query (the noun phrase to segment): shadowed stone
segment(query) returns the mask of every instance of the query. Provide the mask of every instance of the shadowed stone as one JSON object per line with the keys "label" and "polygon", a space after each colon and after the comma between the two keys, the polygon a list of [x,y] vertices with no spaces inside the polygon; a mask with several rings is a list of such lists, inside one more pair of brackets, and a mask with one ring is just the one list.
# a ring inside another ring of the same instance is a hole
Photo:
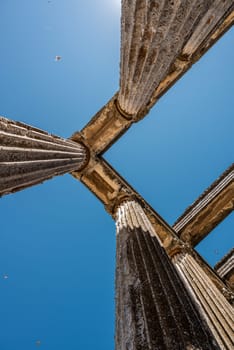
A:
{"label": "shadowed stone", "polygon": [[186,349],[214,350],[219,348],[205,322],[201,317],[179,277],[174,267],[160,243],[151,225],[139,204],[134,201],[128,201],[121,204],[117,212],[117,257],[116,280],[116,350],[160,350],[169,349],[173,350]]}
{"label": "shadowed stone", "polygon": [[81,169],[87,163],[87,150],[83,145],[47,133],[41,130],[22,123],[12,121],[2,117],[0,119],[0,195],[14,192],[41,182],[54,176]]}

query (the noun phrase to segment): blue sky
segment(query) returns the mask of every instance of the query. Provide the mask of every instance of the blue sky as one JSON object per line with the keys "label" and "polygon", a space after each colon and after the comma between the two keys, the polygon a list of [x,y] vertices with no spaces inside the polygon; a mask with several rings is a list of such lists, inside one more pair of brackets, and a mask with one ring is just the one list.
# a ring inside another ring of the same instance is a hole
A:
{"label": "blue sky", "polygon": [[[1,198],[0,263],[0,329],[0,347],[4,350],[25,349],[68,350],[109,350],[114,348],[114,284],[115,242],[114,223],[105,211],[101,203],[81,184],[69,175],[65,175],[18,193]],[[1,19],[0,24],[0,115],[27,123],[67,138],[75,131],[81,129],[118,89],[119,75],[120,6],[118,0],[66,0],[45,0],[2,0],[0,4]],[[233,162],[233,64],[234,58],[233,45],[234,33],[233,28],[165,95],[142,122],[133,126],[104,156],[170,224]],[[216,228],[200,246],[199,250],[212,265],[233,246],[233,214]],[[54,62],[55,55],[61,55],[62,61]],[[35,343],[40,340],[40,347]]]}

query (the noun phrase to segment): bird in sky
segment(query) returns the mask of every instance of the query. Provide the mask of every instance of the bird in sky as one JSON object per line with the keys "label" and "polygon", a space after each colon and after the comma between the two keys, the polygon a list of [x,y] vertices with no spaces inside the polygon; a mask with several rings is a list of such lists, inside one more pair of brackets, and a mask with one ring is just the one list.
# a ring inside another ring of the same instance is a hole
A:
{"label": "bird in sky", "polygon": [[55,57],[55,61],[59,61],[63,58],[61,56],[57,55]]}

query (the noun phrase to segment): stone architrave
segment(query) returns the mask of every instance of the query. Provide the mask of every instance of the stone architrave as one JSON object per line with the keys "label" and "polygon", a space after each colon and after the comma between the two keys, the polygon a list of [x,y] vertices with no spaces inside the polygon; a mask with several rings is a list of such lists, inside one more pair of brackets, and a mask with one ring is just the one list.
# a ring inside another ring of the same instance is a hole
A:
{"label": "stone architrave", "polygon": [[213,350],[219,348],[206,323],[200,314],[183,284],[176,270],[160,242],[152,226],[140,205],[135,200],[128,200],[119,205],[116,215],[117,239],[116,292],[116,350],[172,350],[187,349]]}
{"label": "stone architrave", "polygon": [[87,149],[81,144],[49,134],[41,130],[22,123],[12,121],[6,118],[0,117],[0,195],[14,192],[33,185],[37,184],[54,176],[81,169],[88,160]]}
{"label": "stone architrave", "polygon": [[203,270],[192,256],[188,252],[183,252],[173,256],[173,261],[182,279],[192,298],[199,304],[200,312],[206,319],[210,329],[216,340],[222,350],[232,350],[234,347],[234,314],[232,306],[228,303],[226,299]]}

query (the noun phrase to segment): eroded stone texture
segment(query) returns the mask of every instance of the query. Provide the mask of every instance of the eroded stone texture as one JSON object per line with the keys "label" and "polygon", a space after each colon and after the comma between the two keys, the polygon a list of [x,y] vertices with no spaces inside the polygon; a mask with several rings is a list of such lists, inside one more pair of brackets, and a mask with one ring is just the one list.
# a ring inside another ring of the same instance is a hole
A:
{"label": "eroded stone texture", "polygon": [[[72,172],[72,175],[83,183],[103,204],[110,215],[114,217],[115,210],[125,197],[135,198],[144,207],[144,211],[166,250],[166,251],[169,256],[173,256],[178,250],[180,243],[178,238],[174,230],[168,224],[142,197],[134,188],[115,171],[102,157],[96,157],[91,151],[89,165],[80,171],[76,171]],[[233,302],[232,296],[228,288],[218,276],[200,256],[194,249],[193,251],[193,255],[196,260],[216,286],[225,296],[230,302]],[[79,139],[78,134],[76,136],[77,142]]]}
{"label": "eroded stone texture", "polygon": [[223,281],[228,285],[233,292],[234,292],[234,248],[226,255],[216,264],[214,268]]}
{"label": "eroded stone texture", "polygon": [[159,241],[153,228],[139,204],[134,201],[127,201],[120,205],[117,212],[117,256],[116,279],[116,350],[161,350],[198,349],[202,350],[209,349],[219,349],[205,322],[201,317],[162,246]]}
{"label": "eroded stone texture", "polygon": [[177,220],[173,227],[178,235],[183,241],[187,242],[193,246],[197,244],[227,216],[233,211],[234,205],[234,163],[198,198],[189,208],[188,207],[185,211]]}
{"label": "eroded stone texture", "polygon": [[127,119],[124,115],[121,114],[117,107],[116,95],[114,95],[112,99],[101,109],[81,131],[82,132],[77,132],[72,135],[71,139],[76,141],[78,139],[79,141],[81,137],[83,141],[95,154],[99,154],[105,151],[107,146],[108,148],[112,142],[117,140],[131,125],[132,121]]}
{"label": "eroded stone texture", "polygon": [[12,121],[2,117],[0,119],[0,195],[10,193],[34,185],[50,178],[56,175],[60,175],[71,171],[81,169],[85,164],[87,160],[87,149],[82,145],[69,140],[63,139],[22,123]]}
{"label": "eroded stone texture", "polygon": [[[159,55],[167,55],[170,48],[168,40],[173,38],[173,36],[166,41],[162,39],[167,33],[167,26],[163,26],[160,32],[158,25],[164,20],[168,20],[169,16],[172,16],[171,29],[175,28],[176,22],[175,9],[178,9],[180,1],[171,1],[170,11],[165,18],[161,18],[157,24],[157,18],[164,16],[160,11],[161,7],[166,7],[169,1],[144,1],[123,0],[121,43],[121,66],[120,91],[114,95],[111,99],[91,120],[83,129],[81,133],[84,138],[87,145],[97,154],[101,153],[109,148],[124,133],[131,127],[132,123],[142,119],[159,99],[190,67],[202,57],[205,53],[234,23],[234,5],[233,0],[224,0],[209,1],[210,5],[207,11],[203,12],[203,16],[186,39],[183,48],[176,54],[178,48],[177,45],[175,51],[169,52],[169,56],[175,54],[172,60],[169,68],[163,78],[158,79],[163,70],[157,66],[153,56],[155,55],[155,60]],[[161,81],[154,90],[148,101],[145,94],[140,88],[140,79],[143,79],[143,70],[146,69],[145,73],[153,71],[150,78],[154,84],[156,80]],[[136,113],[137,108],[127,109],[126,105],[132,103],[130,99],[127,95],[127,91],[132,94],[131,100],[141,97],[145,99],[142,103],[140,110]],[[200,11],[199,3],[194,1],[196,11]],[[159,51],[154,46],[158,40],[158,46],[161,39]],[[134,14],[133,10],[135,6],[140,8]],[[157,11],[150,12],[153,7],[157,8]],[[188,1],[188,7],[191,7],[191,1]],[[72,137],[76,138],[78,133],[75,133]],[[203,1],[205,7],[207,2]],[[153,74],[154,69],[158,71]],[[145,12],[145,17],[141,14]]]}
{"label": "eroded stone texture", "polygon": [[180,59],[182,67],[187,64],[182,61],[190,60],[193,55],[199,51],[199,47],[204,44],[224,18],[233,11],[233,0],[228,0],[224,1],[220,0],[177,0],[173,1],[169,0],[123,0],[122,5],[121,38],[121,69],[120,90],[118,99],[121,107],[125,112],[134,115],[138,113],[148,105],[155,102],[155,93],[160,84],[169,74],[175,70],[176,60]]}
{"label": "eroded stone texture", "polygon": [[174,256],[173,261],[180,274],[185,285],[194,300],[199,303],[201,312],[206,318],[209,326],[215,338],[221,349],[225,349],[232,350],[234,346],[234,312],[232,307],[212,282],[211,280],[191,255],[185,252]]}

